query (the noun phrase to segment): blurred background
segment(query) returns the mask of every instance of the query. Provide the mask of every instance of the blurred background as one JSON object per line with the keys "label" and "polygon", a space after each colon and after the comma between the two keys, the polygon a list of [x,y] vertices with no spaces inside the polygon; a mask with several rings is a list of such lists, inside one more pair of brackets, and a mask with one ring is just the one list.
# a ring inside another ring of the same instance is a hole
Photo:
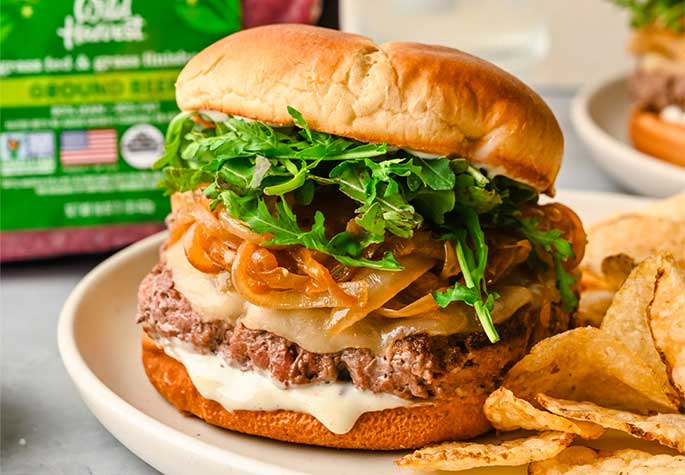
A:
{"label": "blurred background", "polygon": [[0,282],[2,405],[2,472],[10,474],[43,473],[137,474],[154,472],[110,436],[80,402],[59,361],[55,339],[55,326],[60,307],[78,280],[117,248],[161,229],[169,201],[155,188],[159,174],[149,168],[163,150],[166,124],[177,113],[172,86],[177,72],[194,53],[229,33],[256,25],[281,22],[312,23],[366,35],[379,42],[402,40],[444,44],[482,56],[523,79],[544,97],[554,111],[566,137],[566,153],[557,188],[607,191],[622,191],[590,158],[590,152],[571,125],[570,110],[574,94],[585,84],[631,71],[634,61],[625,48],[629,33],[628,14],[605,0],[173,0],[164,2],[149,0],[0,0],[0,257],[3,261]]}
{"label": "blurred background", "polygon": [[626,52],[629,25],[627,13],[606,0],[576,0],[572,2],[553,0],[423,0],[377,0],[371,3],[360,0],[340,0],[340,25],[342,29],[369,36],[379,42],[403,40],[447,45],[461,49],[489,60],[520,77],[542,92],[569,92],[583,83],[625,71],[631,66],[632,60]]}

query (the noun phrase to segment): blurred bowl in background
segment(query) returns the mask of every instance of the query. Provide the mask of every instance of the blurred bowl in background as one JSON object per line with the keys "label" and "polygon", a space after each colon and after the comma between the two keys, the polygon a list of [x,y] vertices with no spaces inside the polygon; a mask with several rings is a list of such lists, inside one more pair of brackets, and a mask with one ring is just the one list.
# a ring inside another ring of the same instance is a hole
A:
{"label": "blurred bowl in background", "polygon": [[628,136],[628,122],[631,110],[631,102],[629,96],[626,76],[622,75],[583,87],[574,98],[571,110],[572,120],[578,134],[589,147],[597,164],[621,185],[640,194],[656,197],[666,197],[685,190],[685,169],[665,162],[636,150],[632,145]]}

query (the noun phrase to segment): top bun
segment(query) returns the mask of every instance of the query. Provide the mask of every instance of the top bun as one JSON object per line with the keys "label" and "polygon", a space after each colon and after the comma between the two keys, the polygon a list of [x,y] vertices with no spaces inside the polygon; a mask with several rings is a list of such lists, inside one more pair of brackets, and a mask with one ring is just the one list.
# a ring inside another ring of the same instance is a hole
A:
{"label": "top bun", "polygon": [[368,142],[389,144],[432,154],[464,157],[493,175],[503,175],[531,186],[539,192],[551,193],[563,154],[563,136],[554,115],[541,98],[522,82],[492,64],[455,49],[414,43],[394,42],[378,46],[366,37],[305,25],[273,25],[244,30],[220,40],[193,57],[179,75],[176,85],[176,99],[181,110],[214,110],[274,124],[293,124],[287,109],[288,104],[300,111],[312,129]]}

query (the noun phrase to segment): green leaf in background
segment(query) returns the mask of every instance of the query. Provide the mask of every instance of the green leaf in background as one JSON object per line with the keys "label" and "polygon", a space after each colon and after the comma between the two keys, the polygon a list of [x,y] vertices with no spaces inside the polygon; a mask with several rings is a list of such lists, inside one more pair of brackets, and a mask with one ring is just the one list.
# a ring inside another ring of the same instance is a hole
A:
{"label": "green leaf in background", "polygon": [[214,34],[223,34],[227,35],[239,30],[241,26],[240,13],[240,3],[235,0],[176,0],[174,8],[177,14],[193,29]]}
{"label": "green leaf in background", "polygon": [[631,15],[631,26],[638,29],[653,24],[667,28],[679,33],[685,32],[685,1],[681,0],[611,0],[618,6],[628,9]]}

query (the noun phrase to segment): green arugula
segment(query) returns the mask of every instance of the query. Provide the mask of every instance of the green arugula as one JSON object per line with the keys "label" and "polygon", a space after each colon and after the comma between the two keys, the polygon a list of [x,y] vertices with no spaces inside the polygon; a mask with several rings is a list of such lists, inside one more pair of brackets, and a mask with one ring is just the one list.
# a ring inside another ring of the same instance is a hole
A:
{"label": "green arugula", "polygon": [[656,24],[680,33],[685,32],[685,2],[682,0],[613,0],[613,3],[630,11],[631,15],[631,25],[635,28],[642,28],[652,24]]}
{"label": "green arugula", "polygon": [[[499,226],[508,226],[554,257],[558,285],[565,305],[573,305],[573,279],[560,264],[573,252],[558,230],[539,231],[536,223],[521,219],[519,210],[523,204],[537,200],[537,194],[529,188],[503,177],[491,179],[464,159],[445,158],[425,159],[401,150],[389,149],[387,144],[370,144],[311,130],[301,113],[288,107],[295,126],[274,128],[261,122],[214,114],[180,113],[169,125],[164,153],[154,167],[163,171],[162,187],[169,193],[193,190],[200,186],[215,206],[221,202],[231,215],[244,222],[253,231],[270,236],[268,243],[278,245],[300,245],[329,255],[345,265],[392,271],[401,270],[401,265],[390,252],[379,259],[363,258],[363,250],[372,243],[382,243],[389,233],[408,239],[422,226],[442,234],[455,245],[462,278],[445,291],[434,293],[435,302],[444,307],[457,300],[473,306],[483,328],[492,342],[499,339],[490,314],[498,294],[488,291],[485,281],[488,251],[483,229]],[[315,207],[318,190],[333,186],[356,203],[355,219],[362,231],[354,233],[345,231],[327,238],[325,216],[320,210],[315,210],[313,223],[308,230],[301,227],[290,203]]]}
{"label": "green arugula", "polygon": [[[499,297],[496,293],[488,293],[485,278],[488,250],[478,216],[472,208],[465,208],[459,211],[466,229],[457,229],[444,237],[455,243],[457,259],[466,285],[456,282],[453,287],[441,292],[437,291],[433,293],[434,299],[441,307],[445,307],[454,301],[463,301],[473,307],[486,334],[492,343],[499,341],[499,336],[492,321],[491,312],[494,305],[494,300]],[[467,235],[472,242],[472,248],[467,241]]]}
{"label": "green arugula", "polygon": [[371,260],[360,257],[363,248],[370,243],[362,236],[357,236],[348,232],[339,233],[329,240],[325,234],[325,218],[320,211],[315,212],[314,223],[309,231],[305,231],[299,227],[295,214],[282,196],[277,202],[275,213],[271,212],[263,198],[257,195],[240,196],[230,190],[220,192],[219,198],[224,204],[232,216],[236,216],[247,224],[250,229],[258,233],[273,235],[265,244],[282,245],[302,245],[307,248],[319,251],[330,255],[345,265],[359,267],[366,267],[383,270],[401,270],[401,266],[391,253],[386,253],[382,260]]}
{"label": "green arugula", "polygon": [[526,238],[535,246],[543,249],[552,255],[555,269],[557,286],[560,292],[563,308],[568,311],[572,311],[576,308],[578,303],[576,295],[573,291],[573,287],[575,280],[563,267],[562,263],[575,255],[573,250],[569,242],[561,237],[561,231],[557,229],[543,231],[538,229],[539,222],[536,220],[518,218],[520,229]]}

